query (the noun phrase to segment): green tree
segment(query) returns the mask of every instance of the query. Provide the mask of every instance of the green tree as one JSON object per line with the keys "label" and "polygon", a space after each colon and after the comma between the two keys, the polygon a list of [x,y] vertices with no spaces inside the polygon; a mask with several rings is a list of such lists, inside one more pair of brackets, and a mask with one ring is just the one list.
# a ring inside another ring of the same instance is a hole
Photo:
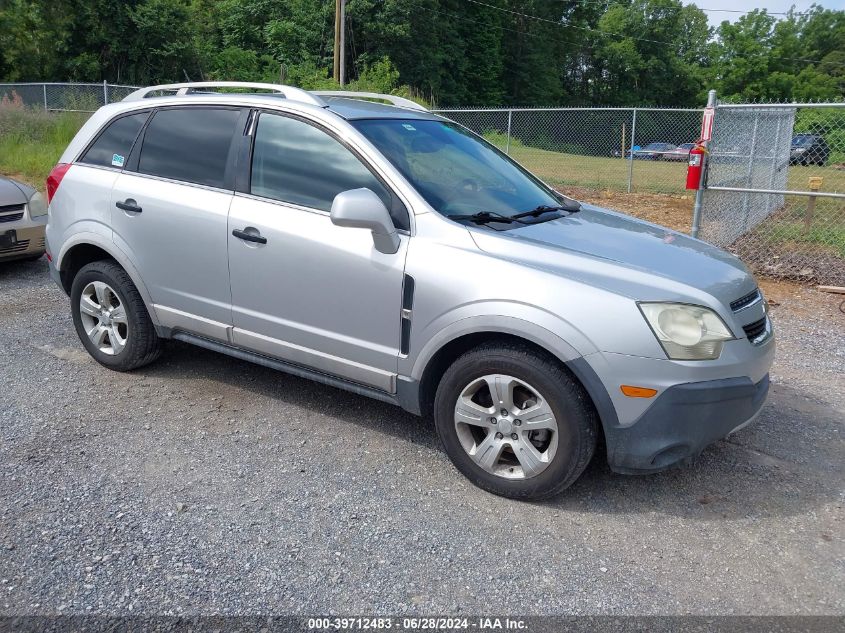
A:
{"label": "green tree", "polygon": [[[745,100],[840,99],[845,95],[845,12],[817,7],[779,19],[762,10],[750,11],[733,23],[723,22],[714,35],[702,10],[677,0],[593,0],[589,2],[533,0],[347,0],[346,72],[351,85],[376,85],[437,101],[440,105],[702,105],[708,89],[715,87],[722,97]],[[332,87],[334,2],[329,0],[1,0],[0,5],[0,81],[108,81],[133,84],[212,78],[295,82],[307,87]]]}
{"label": "green tree", "polygon": [[599,18],[596,39],[595,63],[602,69],[602,81],[598,82],[593,97],[603,103],[618,105],[622,104],[685,105],[695,103],[705,89],[700,67],[708,62],[709,54],[708,41],[710,33],[705,14],[694,6],[683,6],[679,0],[634,0],[628,4],[614,4]]}

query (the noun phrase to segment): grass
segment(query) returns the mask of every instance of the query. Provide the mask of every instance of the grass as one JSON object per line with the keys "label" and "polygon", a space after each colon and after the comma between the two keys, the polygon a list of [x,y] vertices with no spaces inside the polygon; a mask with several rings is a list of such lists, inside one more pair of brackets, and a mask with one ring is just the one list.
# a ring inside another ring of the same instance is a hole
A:
{"label": "grass", "polygon": [[845,259],[845,202],[834,199],[818,199],[811,226],[805,227],[806,199],[802,198],[788,205],[786,209],[774,215],[759,226],[755,231],[757,239],[772,243],[809,244],[819,247]]}
{"label": "grass", "polygon": [[88,115],[76,113],[53,113],[36,110],[12,104],[0,106],[0,173],[13,176],[42,189],[47,176]]}
{"label": "grass", "polygon": [[[627,191],[629,161],[618,158],[575,155],[524,146],[516,139],[512,139],[509,155],[535,174],[551,184],[561,186],[574,186],[602,190]],[[632,167],[632,191],[641,192],[684,195],[689,193],[685,188],[687,166],[685,162],[634,160]],[[822,190],[832,192],[845,192],[845,171],[829,167],[805,166],[789,166],[787,187],[791,190],[809,190],[809,176],[823,176]],[[505,136],[488,134],[484,137],[504,151]]]}

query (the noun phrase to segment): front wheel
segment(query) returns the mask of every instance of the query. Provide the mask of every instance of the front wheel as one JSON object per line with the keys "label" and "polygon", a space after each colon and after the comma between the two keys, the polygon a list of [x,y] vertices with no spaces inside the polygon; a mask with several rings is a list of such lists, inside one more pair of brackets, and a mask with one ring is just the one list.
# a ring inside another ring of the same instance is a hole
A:
{"label": "front wheel", "polygon": [[517,344],[498,343],[484,345],[463,354],[445,373],[438,388],[435,400],[435,422],[439,436],[451,461],[474,484],[497,495],[526,500],[546,498],[560,493],[574,482],[587,466],[595,450],[598,425],[597,413],[584,389],[558,361],[528,347]]}

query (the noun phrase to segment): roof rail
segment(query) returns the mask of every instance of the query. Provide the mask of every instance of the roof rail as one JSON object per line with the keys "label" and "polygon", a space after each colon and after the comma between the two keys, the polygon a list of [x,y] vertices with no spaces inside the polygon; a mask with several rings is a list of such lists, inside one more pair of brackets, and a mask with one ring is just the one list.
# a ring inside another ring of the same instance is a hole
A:
{"label": "roof rail", "polygon": [[266,90],[280,93],[284,98],[321,107],[327,107],[327,103],[313,93],[295,87],[284,85],[252,82],[216,81],[207,82],[198,82],[180,83],[159,85],[142,88],[129,94],[123,101],[134,101],[144,99],[151,93],[159,91],[176,91],[177,96],[187,95],[198,89],[209,88],[248,88]]}
{"label": "roof rail", "polygon": [[425,107],[411,100],[393,95],[371,92],[349,91],[312,91],[311,94],[321,96],[340,97],[364,99],[376,99],[386,101],[395,106],[404,108],[425,111],[429,111]]}

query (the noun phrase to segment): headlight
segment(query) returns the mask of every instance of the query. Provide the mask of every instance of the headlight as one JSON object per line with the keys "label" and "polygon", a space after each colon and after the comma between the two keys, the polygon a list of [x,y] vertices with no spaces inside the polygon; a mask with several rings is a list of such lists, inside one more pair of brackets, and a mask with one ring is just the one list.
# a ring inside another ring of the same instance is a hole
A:
{"label": "headlight", "polygon": [[31,218],[39,217],[47,214],[48,211],[47,204],[41,193],[37,192],[29,199],[28,204],[29,214]]}
{"label": "headlight", "polygon": [[675,360],[710,360],[717,359],[721,353],[723,342],[734,338],[727,326],[716,313],[705,307],[673,303],[640,303],[639,306],[646,320],[669,358]]}

